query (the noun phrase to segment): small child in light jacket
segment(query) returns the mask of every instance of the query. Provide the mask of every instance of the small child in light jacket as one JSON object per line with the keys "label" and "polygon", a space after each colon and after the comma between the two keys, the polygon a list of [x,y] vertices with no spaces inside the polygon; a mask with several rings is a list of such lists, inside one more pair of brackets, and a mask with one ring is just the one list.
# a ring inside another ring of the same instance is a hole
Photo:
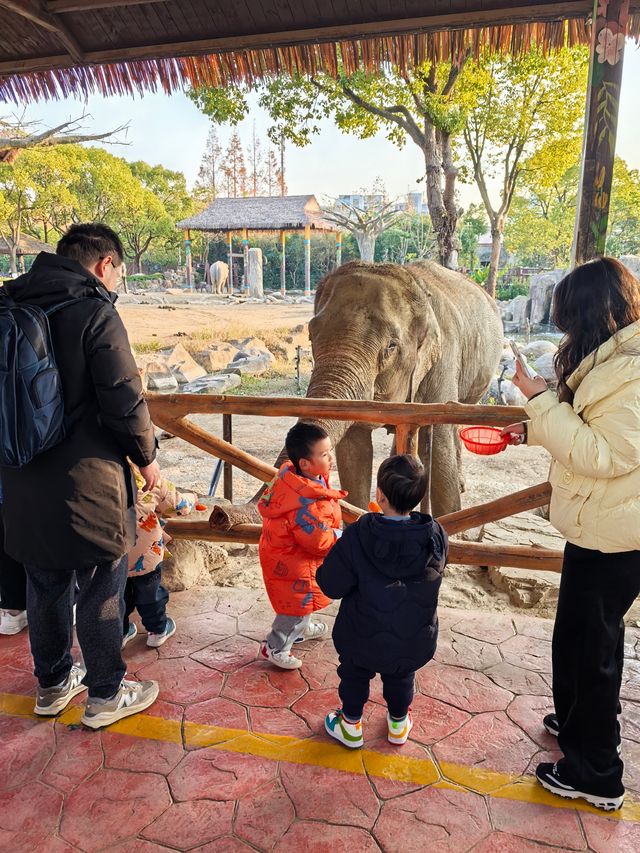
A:
{"label": "small child in light jacket", "polygon": [[136,505],[137,531],[136,543],[128,556],[128,577],[125,590],[125,612],[123,628],[123,647],[137,635],[137,626],[128,620],[132,612],[136,609],[148,634],[147,646],[157,648],[176,632],[176,622],[165,613],[169,596],[168,591],[162,586],[161,579],[162,562],[166,553],[166,545],[171,538],[164,532],[162,519],[178,515],[187,515],[193,511],[197,497],[190,493],[180,493],[172,483],[163,478],[152,491],[142,491],[145,483],[138,469],[132,464],[138,490]]}

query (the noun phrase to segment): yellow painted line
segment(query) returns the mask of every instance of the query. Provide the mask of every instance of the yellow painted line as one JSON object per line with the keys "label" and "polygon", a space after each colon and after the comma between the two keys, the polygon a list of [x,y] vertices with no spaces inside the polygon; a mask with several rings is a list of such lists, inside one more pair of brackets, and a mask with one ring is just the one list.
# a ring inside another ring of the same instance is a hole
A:
{"label": "yellow painted line", "polygon": [[[398,754],[383,754],[367,749],[349,750],[338,744],[312,738],[300,739],[294,737],[171,720],[142,713],[124,719],[108,727],[107,731],[141,738],[185,745],[189,748],[206,747],[278,761],[315,766],[402,782],[470,792],[493,797],[546,805],[562,809],[575,809],[601,815],[605,813],[581,801],[564,800],[544,790],[532,776],[520,776],[482,768],[435,761],[429,757],[418,759]],[[0,692],[0,715],[23,716],[52,724],[53,719],[33,716],[33,697]],[[608,818],[640,823],[640,803],[627,797],[623,809],[614,813],[607,813]],[[82,711],[82,706],[72,706],[56,718],[59,724],[70,726],[79,724]]]}

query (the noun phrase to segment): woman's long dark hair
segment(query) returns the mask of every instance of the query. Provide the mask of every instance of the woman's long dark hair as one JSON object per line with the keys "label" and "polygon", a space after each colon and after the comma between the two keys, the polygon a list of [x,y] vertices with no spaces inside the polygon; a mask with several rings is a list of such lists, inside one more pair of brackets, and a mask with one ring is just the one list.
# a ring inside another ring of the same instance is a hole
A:
{"label": "woman's long dark hair", "polygon": [[555,357],[555,363],[560,399],[566,401],[572,401],[572,393],[567,385],[567,380],[583,360],[597,349],[618,331],[640,319],[640,283],[625,265],[613,258],[605,257],[579,266],[558,283],[553,294],[552,320],[564,336]]}

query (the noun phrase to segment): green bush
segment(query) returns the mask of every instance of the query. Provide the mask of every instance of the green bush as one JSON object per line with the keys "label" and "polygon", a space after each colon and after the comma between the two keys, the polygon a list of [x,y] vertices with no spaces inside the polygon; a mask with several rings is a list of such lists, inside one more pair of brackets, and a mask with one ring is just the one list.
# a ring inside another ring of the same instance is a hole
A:
{"label": "green bush", "polygon": [[496,289],[496,299],[503,301],[509,301],[520,295],[528,296],[529,292],[529,285],[523,282],[506,285],[498,285]]}

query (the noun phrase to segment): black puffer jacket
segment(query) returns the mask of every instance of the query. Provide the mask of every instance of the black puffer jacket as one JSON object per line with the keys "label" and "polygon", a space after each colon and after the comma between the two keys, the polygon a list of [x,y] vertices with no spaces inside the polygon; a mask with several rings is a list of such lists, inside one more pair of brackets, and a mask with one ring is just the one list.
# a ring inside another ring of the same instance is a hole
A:
{"label": "black puffer jacket", "polygon": [[29,272],[4,287],[13,300],[37,305],[45,309],[71,299],[79,300],[50,317],[53,349],[61,376],[66,414],[72,423],[65,440],[19,469],[0,468],[4,494],[5,548],[13,558],[28,566],[53,569],[84,567],[115,560],[129,551],[135,540],[135,486],[125,456],[142,467],[154,460],[156,443],[139,376],[123,324],[105,287],[75,260],[41,252]]}
{"label": "black puffer jacket", "polygon": [[414,512],[408,521],[390,520],[379,514],[367,514],[348,528],[329,553],[316,575],[317,581],[325,595],[342,600],[333,631],[334,644],[341,658],[379,673],[389,674],[417,670],[432,658],[436,650],[438,628],[437,611],[438,594],[448,552],[448,540],[442,527],[428,515]]}

